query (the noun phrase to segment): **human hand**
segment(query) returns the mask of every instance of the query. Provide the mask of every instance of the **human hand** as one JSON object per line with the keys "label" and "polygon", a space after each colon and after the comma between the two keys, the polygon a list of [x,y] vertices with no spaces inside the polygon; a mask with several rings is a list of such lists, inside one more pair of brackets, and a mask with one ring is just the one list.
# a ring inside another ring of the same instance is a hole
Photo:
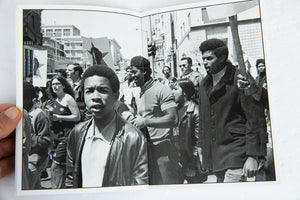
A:
{"label": "human hand", "polygon": [[21,117],[21,111],[17,108],[12,105],[8,104],[0,104],[0,178],[4,177],[10,173],[14,170],[15,156],[14,158],[15,148],[15,139],[12,135],[11,133],[13,132],[17,125]]}
{"label": "human hand", "polygon": [[249,72],[247,72],[247,75],[238,74],[237,77],[237,87],[242,90],[244,90],[246,96],[248,96],[253,95],[255,99],[260,99],[259,88],[255,80]]}
{"label": "human hand", "polygon": [[254,177],[256,174],[258,170],[258,162],[255,158],[251,157],[248,157],[245,163],[243,168],[243,172],[244,176],[248,177],[249,178]]}
{"label": "human hand", "polygon": [[146,119],[140,116],[136,116],[135,118],[130,121],[132,124],[138,128],[142,129],[142,128],[146,127]]}
{"label": "human hand", "polygon": [[59,121],[59,115],[55,114],[52,115],[52,120],[55,121]]}
{"label": "human hand", "polygon": [[196,174],[196,169],[188,168],[187,168],[185,172],[185,175],[188,177],[194,177]]}
{"label": "human hand", "polygon": [[250,86],[250,81],[246,78],[248,77],[243,76],[242,74],[238,74],[237,77],[237,85],[239,89],[248,89]]}

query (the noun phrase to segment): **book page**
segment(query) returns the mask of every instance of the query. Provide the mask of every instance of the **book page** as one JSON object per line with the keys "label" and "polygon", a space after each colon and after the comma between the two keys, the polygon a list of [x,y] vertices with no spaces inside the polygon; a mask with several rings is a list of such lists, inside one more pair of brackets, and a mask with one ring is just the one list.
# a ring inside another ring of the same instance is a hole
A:
{"label": "book page", "polygon": [[[286,133],[286,121],[291,124],[291,120],[282,120],[281,115],[289,116],[288,118],[297,118],[297,111],[292,103],[287,106],[281,105],[298,95],[290,95],[291,84],[281,84],[294,82],[297,69],[292,69],[284,76],[278,66],[297,66],[290,59],[286,62],[278,58],[286,53],[279,49],[287,43],[294,46],[293,36],[298,31],[296,27],[297,19],[289,12],[280,19],[274,17],[283,9],[295,11],[298,3],[294,1],[291,5],[269,4],[273,2],[245,1],[209,1],[204,3],[184,4],[161,8],[153,6],[141,12],[123,11],[119,12],[112,8],[98,9],[92,6],[85,9],[81,6],[73,6],[80,13],[85,12],[92,13],[106,10],[105,19],[109,19],[108,15],[126,16],[134,19],[132,25],[135,31],[132,35],[135,40],[129,44],[138,44],[134,51],[127,49],[129,53],[125,53],[122,45],[116,40],[121,47],[121,53],[127,56],[127,67],[132,57],[141,55],[150,61],[152,68],[152,76],[160,81],[166,77],[163,72],[165,65],[169,67],[172,76],[180,78],[183,74],[181,57],[191,57],[193,62],[192,69],[206,76],[206,70],[203,63],[202,54],[199,49],[201,42],[211,38],[221,38],[229,48],[229,58],[235,66],[239,65],[236,54],[228,17],[236,14],[243,25],[239,27],[240,38],[245,61],[248,61],[248,71],[255,79],[258,75],[256,68],[256,58],[265,58],[267,75],[269,103],[272,122],[272,133],[270,123],[267,128],[269,139],[267,147],[275,151],[276,180],[259,182],[243,183],[231,184],[216,184],[216,177],[208,179],[207,183],[215,184],[184,184],[158,185],[150,187],[150,191],[135,191],[136,198],[152,199],[158,197],[180,199],[188,195],[218,198],[222,197],[226,199],[239,198],[261,197],[278,199],[286,197],[278,191],[283,190],[285,194],[296,199],[299,195],[292,185],[296,185],[295,174],[297,161],[290,152],[294,152],[297,140],[289,140],[297,134],[297,128],[293,127]],[[73,198],[106,196],[121,198],[131,198],[132,190],[139,190],[139,187],[125,187],[101,190],[100,192],[109,192],[100,194],[98,189],[80,189],[68,191],[64,189],[51,189],[49,178],[43,179],[42,185],[47,187],[40,191],[34,189],[21,191],[21,170],[22,140],[20,131],[17,140],[18,149],[16,174],[18,194],[27,195],[48,195],[49,200],[55,195],[61,200],[75,192]],[[111,38],[109,33],[103,34],[100,38],[96,35],[82,34],[85,28],[81,30],[82,47],[86,50],[82,65],[89,67],[94,61],[91,51],[93,46],[101,52],[104,63],[117,69],[119,65],[112,65],[113,61],[112,53],[105,51]],[[44,49],[36,49],[36,52],[29,55],[29,64],[32,68],[32,83],[39,73],[34,62],[34,58],[48,65],[57,58],[44,59],[41,55]],[[18,80],[28,72],[22,71],[24,60],[18,58],[23,58],[23,32],[18,32],[17,62],[18,66],[17,73]],[[68,54],[60,51],[60,47],[72,48],[71,41],[65,41],[66,45],[55,39],[52,45],[56,47],[52,53],[56,55],[61,53],[63,57]],[[70,11],[69,6],[50,7],[30,6],[25,9],[34,10],[43,9],[48,10]],[[22,83],[17,80],[17,105],[21,107],[22,103]],[[59,20],[68,18],[66,14],[59,16],[59,11],[50,18],[54,21],[49,25],[60,25]],[[84,21],[83,25],[93,24],[94,18],[88,18],[76,19],[77,22]],[[37,78],[39,83],[49,81],[42,76]],[[59,72],[53,72],[47,73],[51,79]],[[282,35],[292,35],[285,41],[281,40]],[[126,73],[121,73],[117,74],[125,81]],[[11,89],[15,83],[8,84],[8,96]],[[3,101],[14,101],[9,98],[2,96]],[[23,24],[18,23],[18,30],[22,28]],[[18,18],[23,20],[23,16],[19,13]],[[31,43],[24,43],[24,46],[31,46]],[[119,25],[125,23],[117,19]],[[102,36],[107,38],[106,42],[102,40]],[[121,72],[127,68],[119,68]],[[118,193],[110,193],[110,191],[118,191]],[[129,25],[122,30],[128,30]],[[11,72],[5,68],[5,73]],[[131,21],[122,17],[126,22]],[[115,20],[108,20],[109,24]],[[22,130],[21,123],[18,130]],[[67,70],[58,66],[58,69]],[[63,25],[70,24],[65,21]],[[65,31],[61,29],[61,35]],[[102,29],[94,32],[102,32]],[[139,90],[133,92],[139,94]],[[79,17],[74,15],[70,18]],[[61,62],[64,58],[59,58]],[[65,65],[70,62],[65,61]],[[56,34],[51,35],[55,38]]]}
{"label": "book page", "polygon": [[[38,189],[48,190],[52,193],[49,189],[65,189],[65,175],[60,176],[59,173],[66,173],[66,163],[58,161],[58,149],[61,144],[68,136],[66,135],[79,120],[73,117],[72,122],[57,120],[53,118],[57,115],[64,117],[64,115],[80,114],[80,123],[86,120],[84,108],[78,113],[79,100],[81,96],[74,96],[75,88],[80,89],[80,84],[74,78],[74,74],[70,72],[70,65],[74,73],[74,65],[81,69],[79,76],[90,67],[96,65],[112,69],[117,76],[122,86],[126,80],[126,69],[130,64],[130,59],[134,56],[142,54],[142,41],[141,20],[137,13],[123,10],[82,6],[37,6],[18,7],[19,27],[24,32],[19,34],[18,49],[19,55],[18,60],[20,64],[18,70],[19,80],[24,80],[18,82],[17,104],[27,110],[30,124],[23,123],[23,128],[18,130],[24,134],[31,131],[31,150],[25,153],[25,142],[22,153],[21,134],[17,140],[18,149],[17,178],[18,192],[22,190],[23,194],[34,193],[39,193]],[[76,100],[78,105],[74,104],[70,107],[69,102],[59,102],[54,85],[61,85],[63,80],[63,95],[71,95],[71,102]],[[65,160],[67,155],[65,154],[61,157]],[[33,143],[35,136],[37,143]],[[67,151],[65,146],[62,151]],[[109,159],[105,157],[101,160]],[[88,191],[96,190],[92,188]],[[90,185],[89,181],[85,182]]]}

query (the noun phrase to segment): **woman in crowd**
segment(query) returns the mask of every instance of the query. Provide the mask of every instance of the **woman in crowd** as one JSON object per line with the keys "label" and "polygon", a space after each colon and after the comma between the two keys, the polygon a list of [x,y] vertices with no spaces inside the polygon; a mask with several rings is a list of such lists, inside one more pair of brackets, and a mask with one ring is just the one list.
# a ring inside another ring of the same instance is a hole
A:
{"label": "woman in crowd", "polygon": [[53,156],[53,160],[51,168],[51,180],[52,188],[60,188],[64,185],[65,175],[66,149],[66,141],[69,132],[80,119],[80,112],[76,102],[74,98],[74,92],[71,86],[65,78],[61,76],[56,76],[51,80],[50,89],[51,94],[55,99],[50,110],[50,120],[52,120],[52,127],[54,140],[54,144],[55,152]]}
{"label": "woman in crowd", "polygon": [[174,138],[175,146],[178,148],[180,156],[179,157],[179,161],[182,166],[184,179],[189,183],[200,183],[204,181],[205,177],[199,172],[200,166],[197,145],[196,145],[199,134],[199,108],[195,100],[192,99],[195,94],[195,90],[194,85],[190,79],[180,79],[175,83],[171,85],[172,90],[175,97],[175,102],[177,103],[179,123],[178,124],[174,131]]}

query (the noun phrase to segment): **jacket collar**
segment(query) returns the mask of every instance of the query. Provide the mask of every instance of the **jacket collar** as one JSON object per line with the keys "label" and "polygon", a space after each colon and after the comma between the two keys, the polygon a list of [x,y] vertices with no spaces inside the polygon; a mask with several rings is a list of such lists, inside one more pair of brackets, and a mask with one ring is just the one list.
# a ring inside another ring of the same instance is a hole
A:
{"label": "jacket collar", "polygon": [[[121,117],[120,117],[118,113],[116,113],[115,120],[116,121],[115,124],[116,126],[113,137],[112,136],[111,144],[115,139],[116,137],[120,137],[122,132],[120,130],[121,127],[123,126],[124,122]],[[82,132],[84,133],[81,139],[80,146],[80,151],[81,151],[87,134],[88,128],[92,125],[93,119],[93,118],[86,121],[86,125],[82,127],[81,133]]]}
{"label": "jacket collar", "polygon": [[[125,126],[124,125],[125,121],[120,117],[118,113],[116,113],[116,118],[115,116],[116,123],[116,127],[114,135],[111,142],[112,145],[111,145],[106,163],[102,186],[106,186],[109,179],[109,171],[111,166],[110,164],[112,155],[112,151],[116,152],[115,148],[116,150],[117,146],[119,149],[118,153],[119,152],[123,152],[121,150],[123,144],[119,142],[116,144],[120,144],[118,145],[113,145],[113,142],[114,144],[115,140],[122,141],[119,139],[124,133],[124,131],[121,131],[121,128]],[[85,122],[85,124],[80,131],[84,133],[81,139],[79,149],[79,165],[82,165],[80,164],[81,160],[82,150],[85,140],[87,133],[88,128],[92,125],[93,118]],[[120,159],[121,153],[117,155],[114,155],[115,159]],[[79,187],[81,187],[81,181],[79,184]],[[80,170],[80,176],[82,176],[81,172]],[[80,177],[80,180],[82,180],[82,177]],[[80,169],[81,170],[81,167],[79,167]]]}
{"label": "jacket collar", "polygon": [[190,100],[188,104],[187,111],[185,112],[189,113],[193,113],[195,109],[196,105],[196,103],[194,103],[191,99],[191,102]]}
{"label": "jacket collar", "polygon": [[216,101],[218,98],[225,94],[226,90],[226,85],[232,85],[234,82],[234,77],[236,70],[236,68],[232,65],[230,61],[226,61],[226,65],[225,63],[226,70],[225,73],[221,79],[214,88],[212,85],[212,77],[211,75],[207,75],[204,79],[203,81],[203,85],[206,91],[207,95],[212,102]]}

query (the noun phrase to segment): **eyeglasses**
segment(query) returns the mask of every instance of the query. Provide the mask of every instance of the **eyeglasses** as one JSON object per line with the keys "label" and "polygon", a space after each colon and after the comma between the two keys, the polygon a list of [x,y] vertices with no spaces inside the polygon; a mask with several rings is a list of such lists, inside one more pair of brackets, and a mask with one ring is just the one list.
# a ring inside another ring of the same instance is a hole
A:
{"label": "eyeglasses", "polygon": [[185,64],[181,64],[183,65],[179,65],[180,68],[188,66]]}

